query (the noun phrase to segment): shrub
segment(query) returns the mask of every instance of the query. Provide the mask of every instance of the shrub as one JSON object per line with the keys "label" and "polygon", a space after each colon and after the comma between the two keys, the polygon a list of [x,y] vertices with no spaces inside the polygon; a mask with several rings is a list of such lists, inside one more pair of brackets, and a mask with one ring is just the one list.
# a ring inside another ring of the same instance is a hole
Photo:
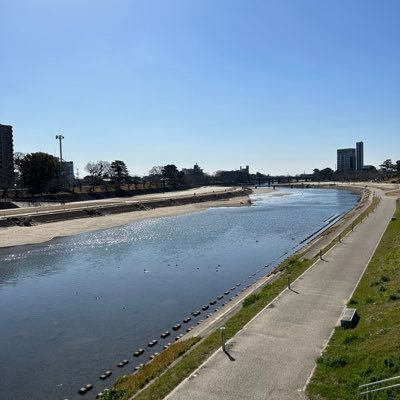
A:
{"label": "shrub", "polygon": [[252,294],[244,299],[243,303],[243,307],[246,307],[254,303],[260,299],[261,298],[260,294]]}
{"label": "shrub", "polygon": [[389,297],[389,298],[391,301],[395,301],[399,299],[400,297],[397,293],[391,293]]}

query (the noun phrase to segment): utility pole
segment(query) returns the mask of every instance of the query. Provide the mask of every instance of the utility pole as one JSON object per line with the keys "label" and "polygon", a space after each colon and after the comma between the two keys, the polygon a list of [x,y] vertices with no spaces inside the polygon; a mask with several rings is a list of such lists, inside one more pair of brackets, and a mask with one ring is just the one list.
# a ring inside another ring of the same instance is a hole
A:
{"label": "utility pole", "polygon": [[60,163],[62,163],[62,141],[64,138],[64,136],[60,134],[61,135],[56,135],[55,139],[59,140],[60,156]]}

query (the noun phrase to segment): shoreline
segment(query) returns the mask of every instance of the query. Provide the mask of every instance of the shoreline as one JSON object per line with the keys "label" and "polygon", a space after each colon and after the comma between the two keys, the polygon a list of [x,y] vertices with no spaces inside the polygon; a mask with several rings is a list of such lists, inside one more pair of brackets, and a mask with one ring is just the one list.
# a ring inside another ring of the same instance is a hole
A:
{"label": "shoreline", "polygon": [[[230,324],[230,331],[234,324],[239,322],[232,322],[232,318],[237,312],[241,312],[244,299],[251,295],[255,295],[262,292],[268,286],[273,285],[282,286],[278,293],[272,293],[265,305],[259,310],[255,310],[249,321],[245,321],[244,325],[238,327],[229,341],[231,343],[235,341],[236,334],[245,330],[249,323],[264,309],[269,307],[285,291],[286,281],[286,269],[291,266],[290,258],[297,257],[300,266],[300,270],[293,282],[302,279],[303,274],[313,267],[317,261],[317,254],[310,259],[303,259],[305,250],[311,251],[309,246],[319,245],[319,235],[307,244],[299,249],[293,254],[282,260],[270,271],[247,288],[224,307],[213,314],[210,318],[205,320],[199,325],[194,327],[190,333],[186,333],[181,340],[185,340],[198,337],[202,339],[197,343],[183,356],[179,357],[159,375],[151,379],[145,386],[135,393],[132,393],[129,398],[131,400],[141,397],[142,392],[151,393],[151,385],[159,379],[169,374],[172,369],[178,376],[180,373],[174,369],[185,357],[190,358],[193,351],[202,346],[203,342],[212,335],[223,325]],[[326,239],[330,242],[324,244],[329,252],[329,244],[333,244],[337,236],[344,232],[349,222],[358,218],[361,214],[365,213],[372,204],[372,200],[374,197],[374,192],[370,190],[368,194],[362,188],[358,188],[361,195],[358,202],[353,208],[343,215],[335,223],[336,229],[328,232]],[[217,350],[216,346],[202,361],[197,364],[193,370],[180,376],[172,392],[169,390],[163,394],[162,398],[167,398],[186,380],[197,376],[196,372],[207,360],[211,359]],[[206,345],[204,351],[208,349],[209,345]],[[350,216],[350,221],[347,220],[346,216]],[[115,383],[114,388],[119,388]],[[323,232],[329,231],[329,228]]]}
{"label": "shoreline", "polygon": [[[82,234],[99,230],[103,230],[125,225],[142,220],[175,216],[205,211],[210,208],[227,207],[240,207],[250,205],[250,193],[245,195],[233,192],[233,197],[221,198],[214,200],[199,202],[192,202],[181,205],[174,205],[152,208],[148,208],[144,207],[136,211],[130,211],[101,215],[88,218],[74,218],[39,224],[28,226],[13,226],[0,228],[0,250],[9,249],[13,247],[29,245],[42,244],[58,238]],[[273,196],[288,195],[285,193],[279,193],[279,188],[276,190],[266,187],[261,187],[251,190],[251,194],[258,194],[269,193]],[[328,226],[307,244],[304,245],[303,249],[312,248],[325,234],[333,226]],[[338,227],[342,225],[345,215],[344,215],[332,225]],[[363,188],[348,187],[350,191],[361,193],[363,192]],[[346,214],[354,212],[360,205],[361,197],[359,203],[351,210]],[[326,189],[335,189],[335,187],[325,186]],[[180,196],[174,199],[178,201],[184,197]],[[140,205],[146,205],[146,201],[142,201]],[[342,186],[341,189],[347,189],[347,187]],[[220,197],[223,193],[219,192]]]}
{"label": "shoreline", "polygon": [[44,243],[56,238],[81,234],[94,231],[112,228],[147,219],[161,218],[187,214],[205,211],[210,208],[225,207],[239,207],[249,205],[250,200],[248,195],[244,195],[231,198],[190,204],[156,208],[145,210],[104,215],[91,218],[84,218],[72,219],[30,226],[13,226],[4,228],[0,230],[0,250],[20,246],[38,244]]}

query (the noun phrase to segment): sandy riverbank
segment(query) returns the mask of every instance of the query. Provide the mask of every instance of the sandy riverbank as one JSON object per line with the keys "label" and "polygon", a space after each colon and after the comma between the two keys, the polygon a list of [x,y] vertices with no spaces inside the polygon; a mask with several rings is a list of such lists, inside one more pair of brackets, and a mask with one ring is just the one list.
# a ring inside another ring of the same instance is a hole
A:
{"label": "sandy riverbank", "polygon": [[202,211],[212,207],[222,207],[243,206],[248,204],[249,196],[243,196],[241,197],[234,197],[230,199],[191,204],[186,205],[160,208],[148,210],[131,212],[97,217],[63,221],[26,227],[21,227],[17,226],[13,227],[5,228],[0,231],[0,248],[46,242],[56,237],[68,236],[92,231],[110,228],[149,218],[155,218],[166,217]]}

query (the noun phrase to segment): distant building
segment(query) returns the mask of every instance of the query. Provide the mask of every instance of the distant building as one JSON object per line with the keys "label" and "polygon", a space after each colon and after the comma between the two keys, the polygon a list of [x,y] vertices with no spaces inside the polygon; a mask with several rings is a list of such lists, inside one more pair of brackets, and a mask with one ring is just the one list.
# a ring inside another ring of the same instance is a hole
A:
{"label": "distant building", "polygon": [[15,181],[14,168],[13,134],[12,126],[4,125],[0,125],[0,188],[7,188],[12,187]]}
{"label": "distant building", "polygon": [[337,171],[350,171],[355,170],[356,158],[356,152],[354,148],[348,148],[346,149],[338,149],[337,152]]}
{"label": "distant building", "polygon": [[71,161],[62,161],[61,166],[61,173],[63,178],[66,183],[71,184],[73,183],[75,177],[74,175],[74,171],[73,162]]}
{"label": "distant building", "polygon": [[203,169],[200,168],[197,163],[196,163],[193,168],[183,168],[182,171],[185,175],[189,176],[198,175],[203,175]]}
{"label": "distant building", "polygon": [[356,150],[355,159],[356,163],[355,164],[355,168],[357,171],[361,171],[363,169],[364,163],[364,155],[363,142],[357,142],[356,145]]}
{"label": "distant building", "polygon": [[238,171],[243,172],[249,174],[249,165],[246,165],[245,169],[244,167],[243,169],[240,165],[240,170]]}

